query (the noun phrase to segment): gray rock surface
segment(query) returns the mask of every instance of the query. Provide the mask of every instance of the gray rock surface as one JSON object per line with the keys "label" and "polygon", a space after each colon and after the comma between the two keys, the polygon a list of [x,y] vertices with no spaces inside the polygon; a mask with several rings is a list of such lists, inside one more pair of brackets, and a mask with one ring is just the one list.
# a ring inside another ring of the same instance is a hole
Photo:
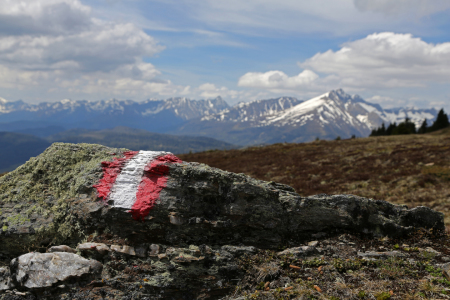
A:
{"label": "gray rock surface", "polygon": [[47,252],[51,253],[54,252],[61,252],[76,253],[76,250],[75,250],[70,247],[66,245],[61,245],[57,246],[53,246],[48,249]]}
{"label": "gray rock surface", "polygon": [[11,289],[13,286],[11,280],[9,268],[3,267],[1,268],[0,269],[0,291],[5,290]]}
{"label": "gray rock surface", "polygon": [[99,253],[100,254],[106,254],[110,249],[106,244],[102,243],[82,243],[84,244],[79,244],[77,247],[78,250],[83,251],[95,251]]}
{"label": "gray rock surface", "polygon": [[11,261],[11,276],[17,287],[25,287],[29,289],[49,287],[57,283],[59,284],[72,278],[94,278],[100,276],[103,266],[98,261],[86,259],[78,255],[65,252],[56,252],[54,253],[31,253],[25,254]]}
{"label": "gray rock surface", "polygon": [[424,207],[411,209],[379,200],[375,200],[349,195],[321,195],[302,197],[287,185],[257,180],[247,176],[223,171],[203,164],[183,162],[169,165],[167,187],[163,189],[156,205],[144,221],[135,221],[127,211],[106,205],[96,197],[94,186],[103,176],[101,161],[111,160],[116,156],[121,156],[124,149],[115,149],[97,145],[55,143],[42,154],[10,173],[0,178],[0,229],[0,243],[6,246],[0,247],[0,252],[10,259],[26,252],[31,247],[50,243],[76,245],[84,237],[94,232],[101,233],[105,231],[126,238],[135,244],[149,243],[176,244],[241,245],[275,249],[282,245],[312,240],[317,232],[332,235],[345,231],[373,236],[404,236],[421,227],[438,231],[444,230],[443,214]]}

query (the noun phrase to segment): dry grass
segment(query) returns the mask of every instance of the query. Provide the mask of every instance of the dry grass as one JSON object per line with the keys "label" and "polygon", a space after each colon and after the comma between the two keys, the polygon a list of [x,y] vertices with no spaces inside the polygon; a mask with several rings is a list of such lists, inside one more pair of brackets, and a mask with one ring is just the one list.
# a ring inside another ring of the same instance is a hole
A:
{"label": "dry grass", "polygon": [[334,141],[321,141],[299,144],[278,144],[262,147],[256,147],[239,150],[215,151],[179,155],[180,159],[205,163],[211,166],[238,173],[244,173],[258,179],[280,182],[294,187],[298,193],[305,196],[322,193],[331,194],[352,194],[375,199],[379,199],[412,207],[424,205],[445,213],[445,223],[450,225],[450,129],[433,134],[379,137],[375,137]]}

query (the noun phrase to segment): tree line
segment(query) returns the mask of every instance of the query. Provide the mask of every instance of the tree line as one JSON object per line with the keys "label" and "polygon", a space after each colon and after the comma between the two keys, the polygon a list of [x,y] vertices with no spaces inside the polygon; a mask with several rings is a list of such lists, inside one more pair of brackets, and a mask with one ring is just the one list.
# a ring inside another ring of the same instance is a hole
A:
{"label": "tree line", "polygon": [[436,131],[447,127],[450,125],[448,117],[442,108],[438,114],[436,119],[431,126],[428,126],[426,118],[423,122],[421,126],[417,130],[415,125],[408,117],[402,122],[397,125],[396,122],[392,123],[386,128],[384,123],[378,128],[372,130],[370,136],[385,136],[392,135],[415,134],[421,134]]}

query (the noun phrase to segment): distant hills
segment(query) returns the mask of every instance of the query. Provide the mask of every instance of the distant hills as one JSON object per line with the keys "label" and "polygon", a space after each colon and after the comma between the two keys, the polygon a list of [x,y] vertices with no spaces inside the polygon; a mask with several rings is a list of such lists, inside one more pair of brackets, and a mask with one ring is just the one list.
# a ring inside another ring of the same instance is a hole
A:
{"label": "distant hills", "polygon": [[25,162],[31,157],[35,157],[44,151],[50,144],[49,142],[40,138],[26,134],[7,132],[0,132],[0,173],[13,170],[14,169]]}
{"label": "distant hills", "polygon": [[154,133],[143,130],[124,127],[117,127],[112,129],[97,130],[79,129],[73,129],[49,136],[45,139],[50,142],[83,143],[91,143],[100,144],[112,147],[121,147],[133,150],[143,150],[168,151],[176,154],[192,152],[198,152],[213,149],[218,149],[223,150],[236,148],[237,146],[211,138],[205,137],[181,136]]}
{"label": "distant hills", "polygon": [[54,142],[81,143],[94,143],[114,147],[121,147],[133,150],[159,150],[168,151],[176,154],[183,153],[204,151],[212,149],[218,149],[222,150],[236,148],[237,146],[210,138],[206,137],[177,136],[166,134],[153,133],[148,131],[123,127],[118,127],[111,129],[98,130],[80,129],[73,129],[56,134],[45,138],[41,138],[31,135],[13,132],[0,132],[0,173],[12,170],[25,162],[30,158],[38,155]]}

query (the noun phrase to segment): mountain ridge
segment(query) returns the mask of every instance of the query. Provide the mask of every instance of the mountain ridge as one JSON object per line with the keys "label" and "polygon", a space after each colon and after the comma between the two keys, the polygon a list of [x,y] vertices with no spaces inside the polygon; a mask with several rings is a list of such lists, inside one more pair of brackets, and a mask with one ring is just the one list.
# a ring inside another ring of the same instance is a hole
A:
{"label": "mountain ridge", "polygon": [[167,133],[177,135],[204,136],[219,139],[232,144],[250,145],[283,142],[307,142],[317,138],[321,139],[348,138],[352,136],[368,136],[373,128],[395,122],[400,123],[407,117],[419,127],[425,118],[431,123],[435,118],[438,110],[432,109],[400,108],[384,109],[378,104],[370,103],[359,96],[346,94],[342,89],[337,89],[307,100],[299,100],[293,97],[283,97],[239,103],[230,107],[221,97],[205,100],[192,100],[180,97],[163,100],[146,100],[142,102],[115,99],[92,102],[85,100],[77,101],[66,99],[53,103],[45,102],[33,105],[20,101],[10,102],[5,100],[0,102],[0,130],[30,133],[43,137],[74,128],[82,128],[100,130],[122,126],[145,130],[157,133]]}

